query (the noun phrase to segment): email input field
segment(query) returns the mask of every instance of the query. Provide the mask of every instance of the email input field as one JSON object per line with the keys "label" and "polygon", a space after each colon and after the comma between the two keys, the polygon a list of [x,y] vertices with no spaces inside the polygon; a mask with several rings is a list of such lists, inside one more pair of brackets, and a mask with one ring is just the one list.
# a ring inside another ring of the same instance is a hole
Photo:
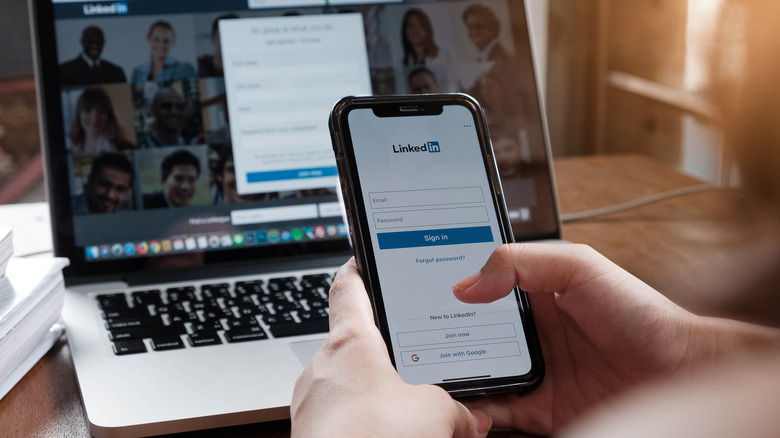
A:
{"label": "email input field", "polygon": [[413,190],[405,191],[375,192],[369,193],[372,208],[377,209],[399,207],[430,206],[466,203],[483,203],[485,202],[481,187],[480,186],[471,187]]}
{"label": "email input field", "polygon": [[488,216],[486,208],[483,206],[475,207],[451,208],[419,210],[385,212],[373,213],[375,229],[405,228],[412,227],[421,227],[483,223],[489,222]]}

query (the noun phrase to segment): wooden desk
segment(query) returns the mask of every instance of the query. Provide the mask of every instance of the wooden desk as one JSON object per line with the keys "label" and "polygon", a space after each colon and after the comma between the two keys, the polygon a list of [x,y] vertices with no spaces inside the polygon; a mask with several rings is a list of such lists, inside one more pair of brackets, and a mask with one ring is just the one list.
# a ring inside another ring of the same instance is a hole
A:
{"label": "wooden desk", "polygon": [[[779,248],[776,227],[761,227],[755,222],[745,221],[750,207],[732,191],[714,190],[679,197],[614,214],[577,222],[564,223],[563,238],[572,242],[588,244],[680,305],[696,313],[745,318],[756,318],[755,309],[738,308],[733,292],[743,290],[756,279],[750,277],[769,260],[777,260]],[[561,214],[605,207],[678,188],[703,184],[700,180],[684,175],[667,165],[642,155],[603,155],[560,159],[554,163]]]}
{"label": "wooden desk", "polygon": [[[722,191],[712,191],[669,200],[625,212],[564,225],[563,237],[569,241],[589,244],[623,267],[682,305],[703,312],[714,312],[727,297],[714,295],[713,272],[719,277],[731,275],[739,279],[741,265],[733,262],[738,259],[751,264],[754,260],[755,246],[760,243],[758,233],[741,227],[734,214],[733,195]],[[67,345],[62,339],[0,403],[0,429],[6,437],[89,437],[85,421]],[[594,209],[677,188],[702,183],[679,173],[673,168],[652,159],[635,155],[568,158],[557,160],[555,166],[561,213]],[[289,436],[289,421],[183,434],[182,437],[204,437],[209,436],[242,437],[254,436],[275,437]],[[514,434],[498,433],[494,436],[518,436]]]}

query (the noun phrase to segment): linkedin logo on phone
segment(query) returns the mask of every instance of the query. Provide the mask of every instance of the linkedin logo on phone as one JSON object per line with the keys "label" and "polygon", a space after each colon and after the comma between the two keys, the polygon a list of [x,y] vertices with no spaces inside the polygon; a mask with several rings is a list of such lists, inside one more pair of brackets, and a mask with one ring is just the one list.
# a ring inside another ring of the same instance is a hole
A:
{"label": "linkedin logo on phone", "polygon": [[440,146],[438,141],[429,141],[419,145],[414,145],[408,144],[405,146],[392,144],[393,153],[403,153],[422,152],[437,153],[441,151]]}

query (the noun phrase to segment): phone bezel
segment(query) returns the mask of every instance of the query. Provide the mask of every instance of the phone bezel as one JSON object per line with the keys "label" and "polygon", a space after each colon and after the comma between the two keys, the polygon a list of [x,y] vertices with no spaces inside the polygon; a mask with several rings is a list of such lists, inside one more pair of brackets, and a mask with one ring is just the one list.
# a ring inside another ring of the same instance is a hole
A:
{"label": "phone bezel", "polygon": [[[431,95],[397,96],[346,97],[336,104],[331,114],[330,127],[339,173],[339,177],[351,239],[355,252],[358,269],[362,276],[374,310],[374,318],[390,354],[391,360],[396,367],[383,299],[376,269],[370,269],[377,264],[373,253],[367,215],[365,211],[359,175],[349,128],[348,116],[352,110],[371,108],[378,117],[410,117],[441,114],[444,106],[455,105],[466,107],[473,116],[485,168],[488,178],[493,202],[504,242],[513,242],[511,226],[506,210],[501,185],[483,112],[477,101],[467,95],[457,93]],[[454,396],[465,397],[500,392],[525,392],[537,387],[542,381],[544,374],[544,366],[537,334],[527,294],[518,288],[514,289],[531,359],[531,368],[527,374],[506,377],[443,383],[436,383]],[[414,107],[418,110],[403,110]]]}

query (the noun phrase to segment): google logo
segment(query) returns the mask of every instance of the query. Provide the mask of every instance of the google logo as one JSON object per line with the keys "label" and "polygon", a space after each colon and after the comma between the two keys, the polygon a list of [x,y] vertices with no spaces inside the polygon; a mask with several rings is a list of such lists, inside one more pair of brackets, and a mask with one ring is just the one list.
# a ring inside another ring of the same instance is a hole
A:
{"label": "google logo", "polygon": [[412,354],[411,356],[411,360],[414,362],[418,362],[420,359],[418,355],[416,354]]}

